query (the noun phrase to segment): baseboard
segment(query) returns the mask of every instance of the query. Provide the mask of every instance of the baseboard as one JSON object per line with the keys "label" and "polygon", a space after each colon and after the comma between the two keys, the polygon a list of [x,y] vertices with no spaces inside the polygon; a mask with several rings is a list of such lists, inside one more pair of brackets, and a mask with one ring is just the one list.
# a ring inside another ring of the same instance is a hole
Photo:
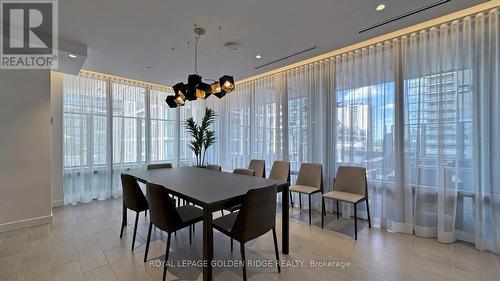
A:
{"label": "baseboard", "polygon": [[52,205],[53,209],[55,207],[59,207],[64,206],[64,200],[56,200],[52,201]]}
{"label": "baseboard", "polygon": [[51,215],[40,217],[22,220],[7,223],[1,224],[0,225],[0,232],[4,232],[19,229],[35,226],[43,224],[47,224],[52,223],[52,213]]}

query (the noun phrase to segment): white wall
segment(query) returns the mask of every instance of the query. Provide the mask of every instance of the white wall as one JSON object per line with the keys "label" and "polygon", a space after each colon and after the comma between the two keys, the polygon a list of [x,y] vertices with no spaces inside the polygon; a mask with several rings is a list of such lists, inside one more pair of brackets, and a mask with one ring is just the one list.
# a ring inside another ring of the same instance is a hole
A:
{"label": "white wall", "polygon": [[63,118],[62,114],[63,108],[63,73],[51,71],[51,94],[50,98],[52,122],[51,139],[52,160],[51,169],[52,207],[64,206],[63,187]]}
{"label": "white wall", "polygon": [[32,225],[51,222],[51,175],[50,112],[50,72],[46,70],[0,70],[0,231],[4,231]]}

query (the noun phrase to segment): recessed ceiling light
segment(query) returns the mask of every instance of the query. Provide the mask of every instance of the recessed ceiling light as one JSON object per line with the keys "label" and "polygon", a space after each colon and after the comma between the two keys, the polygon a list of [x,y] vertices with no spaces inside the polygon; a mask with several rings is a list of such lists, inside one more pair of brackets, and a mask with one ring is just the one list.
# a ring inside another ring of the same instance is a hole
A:
{"label": "recessed ceiling light", "polygon": [[68,54],[69,57],[74,59],[75,58],[78,56],[72,54]]}
{"label": "recessed ceiling light", "polygon": [[238,52],[240,49],[240,47],[238,43],[234,42],[226,42],[228,43],[224,44],[224,47],[234,52]]}
{"label": "recessed ceiling light", "polygon": [[385,9],[386,6],[383,4],[379,4],[376,8],[377,11],[381,11]]}
{"label": "recessed ceiling light", "polygon": [[254,57],[257,59],[261,59],[262,57],[262,55],[258,54]]}
{"label": "recessed ceiling light", "polygon": [[154,69],[150,66],[147,66],[146,69],[151,71],[152,70]]}

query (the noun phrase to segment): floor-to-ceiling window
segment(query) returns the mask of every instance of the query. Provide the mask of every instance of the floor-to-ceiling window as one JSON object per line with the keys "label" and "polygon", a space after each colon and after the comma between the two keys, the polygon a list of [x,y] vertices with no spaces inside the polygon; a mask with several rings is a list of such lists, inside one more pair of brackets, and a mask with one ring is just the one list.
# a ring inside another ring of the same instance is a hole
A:
{"label": "floor-to-ceiling window", "polygon": [[64,204],[74,204],[80,202],[88,202],[94,199],[104,199],[110,196],[107,166],[107,140],[108,136],[107,121],[107,94],[106,81],[98,79],[65,75],[63,83],[63,97],[64,101],[63,110],[63,152]]}
{"label": "floor-to-ceiling window", "polygon": [[[500,118],[498,22],[500,13],[497,8],[346,53],[332,58],[292,68],[281,73],[272,74],[273,78],[284,77],[285,90],[278,93],[286,101],[279,114],[282,126],[274,127],[258,124],[264,108],[253,99],[244,100],[246,91],[256,96],[258,86],[265,77],[238,85],[235,94],[241,95],[238,101],[223,101],[231,119],[228,129],[231,141],[229,150],[222,154],[243,159],[230,166],[243,166],[249,161],[244,149],[248,143],[258,146],[267,130],[274,130],[282,135],[287,148],[276,155],[291,162],[292,172],[296,173],[303,162],[318,162],[323,164],[325,179],[325,190],[329,190],[337,167],[341,165],[366,166],[369,184],[368,189],[375,224],[393,231],[412,233],[428,237],[436,237],[443,242],[462,240],[476,243],[476,247],[500,252],[500,189],[500,173],[496,172],[500,166],[500,126],[495,125]],[[242,123],[247,112],[258,119]],[[243,133],[249,128],[250,141]],[[251,145],[251,156],[256,149]],[[349,213],[349,208],[344,208],[343,212]]]}
{"label": "floor-to-ceiling window", "polygon": [[153,89],[149,93],[150,107],[150,163],[167,162],[173,163],[176,161],[177,149],[176,133],[177,119],[177,110],[171,110],[165,102],[166,97],[171,93],[165,91]]}
{"label": "floor-to-ceiling window", "polygon": [[121,193],[121,185],[120,176],[121,172],[133,169],[139,169],[144,167],[146,159],[146,145],[145,98],[146,89],[143,87],[113,82],[111,100],[112,104],[113,136],[112,134],[113,144],[113,186],[112,191],[113,195]]}

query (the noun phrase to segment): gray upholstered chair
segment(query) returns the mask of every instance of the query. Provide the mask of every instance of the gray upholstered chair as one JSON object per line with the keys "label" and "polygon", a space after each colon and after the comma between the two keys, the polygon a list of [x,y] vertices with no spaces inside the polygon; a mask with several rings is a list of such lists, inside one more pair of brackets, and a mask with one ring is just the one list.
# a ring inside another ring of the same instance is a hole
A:
{"label": "gray upholstered chair", "polygon": [[255,176],[255,171],[253,169],[237,168],[233,170],[233,173],[236,174],[252,176]]}
{"label": "gray upholstered chair", "polygon": [[278,161],[280,160],[274,161],[274,162],[270,172],[269,177],[270,179],[281,180],[285,181],[290,182],[290,162],[286,161]]}
{"label": "gray upholstered chair", "polygon": [[161,163],[159,164],[150,164],[147,166],[147,170],[162,169],[168,168],[172,168],[172,164],[170,163]]}
{"label": "gray upholstered chair", "polygon": [[[126,208],[135,211],[136,215],[133,233],[132,250],[133,252],[136,238],[138,221],[140,212],[149,210],[148,202],[144,194],[141,189],[136,180],[133,176],[126,174],[121,174],[121,178],[123,193],[123,203]],[[122,238],[125,224],[122,219],[122,222],[120,234],[120,238]]]}
{"label": "gray upholstered chair", "polygon": [[272,230],[273,236],[275,253],[278,267],[278,272],[281,272],[279,264],[279,254],[275,229],[276,213],[276,207],[277,189],[275,184],[271,186],[249,190],[246,195],[239,211],[218,218],[213,221],[213,227],[223,233],[236,240],[240,242],[240,248],[243,265],[243,280],[247,280],[246,272],[245,243],[251,240],[255,239]]}
{"label": "gray upholstered chair", "polygon": [[[233,170],[233,173],[236,174],[251,176],[255,176],[255,171],[250,169],[241,168],[237,168]],[[226,210],[232,213],[233,212],[238,210],[241,206],[241,204],[237,204],[237,205],[226,208]],[[221,214],[224,215],[224,210],[221,210]]]}
{"label": "gray upholstered chair", "polygon": [[144,258],[144,262],[146,262],[148,254],[151,237],[151,233],[153,225],[163,231],[167,232],[167,242],[163,275],[163,280],[165,280],[170,246],[171,234],[186,227],[190,227],[189,232],[191,244],[191,226],[198,222],[202,221],[203,217],[202,209],[189,205],[182,206],[176,208],[172,200],[171,200],[167,189],[162,186],[147,183],[147,195],[150,208],[150,213],[151,221],[149,227]]}
{"label": "gray upholstered chair", "polygon": [[352,203],[354,206],[354,216],[355,240],[357,240],[357,204],[363,201],[366,201],[369,228],[371,228],[371,224],[369,208],[367,186],[366,169],[363,167],[358,167],[340,166],[337,171],[337,174],[334,182],[333,191],[323,194],[322,199],[322,229],[324,225],[324,218],[323,214],[326,213],[324,199],[336,200],[337,219],[339,219],[339,201],[343,202]]}
{"label": "gray upholstered chair", "polygon": [[[147,165],[147,170],[165,169],[169,168],[167,169],[173,168],[172,164],[170,163],[160,163],[156,164],[151,164]],[[180,198],[176,198],[178,199],[174,199],[174,205],[176,201],[180,206],[181,201]],[[185,200],[184,199],[183,204],[186,204]],[[174,198],[173,196],[170,197]]]}
{"label": "gray upholstered chair", "polygon": [[210,170],[221,171],[222,169],[223,168],[219,165],[207,165],[207,167],[206,168]]}
{"label": "gray upholstered chair", "polygon": [[299,173],[295,185],[290,186],[289,191],[290,189],[291,205],[293,209],[293,205],[292,192],[299,193],[299,203],[300,209],[302,209],[301,198],[301,194],[307,194],[309,201],[309,225],[311,225],[311,196],[316,193],[322,193],[323,189],[322,165],[317,163],[302,163],[300,167]]}
{"label": "gray upholstered chair", "polygon": [[265,172],[265,162],[264,160],[260,160],[252,159],[249,164],[248,169],[254,170],[255,172],[255,176],[264,178],[266,177]]}

